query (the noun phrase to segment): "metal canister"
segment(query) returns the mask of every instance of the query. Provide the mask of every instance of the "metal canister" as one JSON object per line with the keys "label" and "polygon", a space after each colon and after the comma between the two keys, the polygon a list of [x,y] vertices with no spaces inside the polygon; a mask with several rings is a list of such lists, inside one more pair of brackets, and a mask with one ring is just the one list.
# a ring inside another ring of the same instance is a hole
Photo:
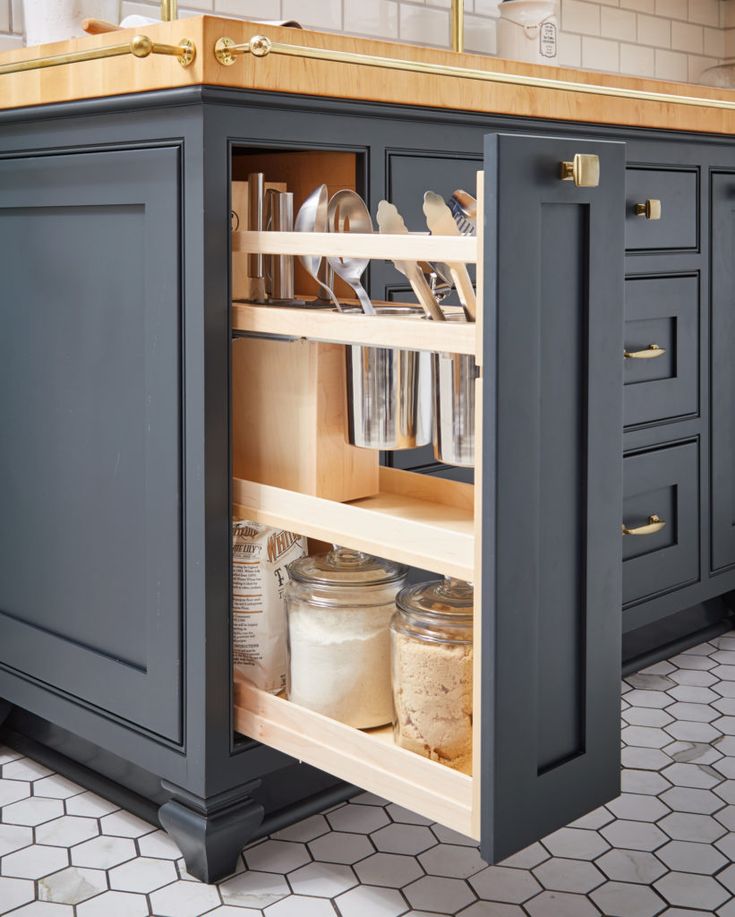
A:
{"label": "metal canister", "polygon": [[[475,460],[475,381],[479,375],[474,355],[440,352],[432,354],[434,409],[434,450],[436,459],[447,464],[463,467],[473,467]],[[463,316],[448,315],[447,320],[464,320]]]}
{"label": "metal canister", "polygon": [[[294,297],[294,258],[289,255],[269,255],[265,260],[266,289],[270,301],[291,301]],[[265,191],[265,218],[266,230],[291,232],[294,228],[293,193],[270,188]]]}
{"label": "metal canister", "polygon": [[[405,349],[352,345],[346,348],[347,364],[348,440],[350,444],[364,448],[392,451],[427,445],[431,440],[431,381],[430,354]],[[378,314],[423,314],[421,309],[375,306]]]}

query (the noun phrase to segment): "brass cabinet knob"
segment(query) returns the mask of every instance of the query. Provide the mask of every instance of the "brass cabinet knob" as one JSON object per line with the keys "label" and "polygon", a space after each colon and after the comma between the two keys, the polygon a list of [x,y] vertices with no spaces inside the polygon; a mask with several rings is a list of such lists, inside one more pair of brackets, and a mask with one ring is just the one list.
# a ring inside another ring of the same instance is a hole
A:
{"label": "brass cabinet knob", "polygon": [[622,535],[643,536],[651,535],[660,532],[668,524],[656,514],[651,514],[648,518],[648,523],[638,527],[630,528],[623,523],[621,527]]}
{"label": "brass cabinet knob", "polygon": [[661,201],[657,199],[648,199],[643,203],[635,203],[633,209],[634,213],[639,216],[643,216],[648,220],[660,220],[662,209]]}
{"label": "brass cabinet knob", "polygon": [[573,181],[577,187],[599,187],[600,175],[600,167],[599,156],[592,154],[575,154],[573,161],[565,161],[561,163],[561,181]]}
{"label": "brass cabinet knob", "polygon": [[637,351],[632,351],[624,350],[624,359],[650,359],[657,358],[665,354],[666,350],[660,347],[656,344],[652,343],[645,349]]}

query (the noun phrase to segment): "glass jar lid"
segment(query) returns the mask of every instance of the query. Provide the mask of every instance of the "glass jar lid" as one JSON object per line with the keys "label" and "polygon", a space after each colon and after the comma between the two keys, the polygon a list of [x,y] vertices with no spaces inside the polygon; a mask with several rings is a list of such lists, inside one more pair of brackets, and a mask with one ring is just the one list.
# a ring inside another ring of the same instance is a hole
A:
{"label": "glass jar lid", "polygon": [[407,576],[408,567],[364,553],[335,545],[332,550],[324,554],[310,555],[297,559],[289,565],[289,574],[292,580],[297,582],[328,587],[361,586],[365,587],[386,585],[402,581]]}
{"label": "glass jar lid", "polygon": [[472,644],[472,636],[474,591],[471,584],[454,578],[447,577],[443,580],[431,581],[409,586],[400,591],[396,599],[398,610],[396,628],[402,632],[423,640],[452,643]]}

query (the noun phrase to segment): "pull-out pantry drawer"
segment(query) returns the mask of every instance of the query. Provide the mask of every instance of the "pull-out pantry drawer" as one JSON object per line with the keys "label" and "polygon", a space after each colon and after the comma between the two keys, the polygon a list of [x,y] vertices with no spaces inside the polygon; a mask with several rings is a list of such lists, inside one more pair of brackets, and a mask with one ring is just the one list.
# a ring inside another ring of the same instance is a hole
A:
{"label": "pull-out pantry drawer", "polygon": [[660,448],[628,455],[624,461],[623,547],[623,601],[625,605],[695,582],[699,572],[698,442]]}
{"label": "pull-out pantry drawer", "polygon": [[699,320],[700,304],[698,275],[663,277],[630,277],[626,282],[625,306],[624,397],[624,417],[626,426],[654,422],[696,413],[699,407]]}
{"label": "pull-out pantry drawer", "polygon": [[625,182],[625,247],[627,251],[679,251],[685,249],[696,249],[699,245],[699,213],[698,200],[699,172],[695,169],[651,169],[633,166],[626,169]]}

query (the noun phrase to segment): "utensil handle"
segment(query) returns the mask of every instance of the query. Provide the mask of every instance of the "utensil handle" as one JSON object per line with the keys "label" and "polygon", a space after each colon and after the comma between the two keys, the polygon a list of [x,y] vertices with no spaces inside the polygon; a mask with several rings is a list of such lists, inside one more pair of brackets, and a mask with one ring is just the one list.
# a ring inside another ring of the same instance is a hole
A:
{"label": "utensil handle", "polygon": [[[248,229],[252,231],[262,232],[264,228],[264,173],[251,173],[248,177],[248,208],[249,212]],[[264,260],[262,254],[248,254],[248,274],[250,278],[259,279],[264,277]]]}
{"label": "utensil handle", "polygon": [[103,20],[92,18],[87,18],[82,20],[82,28],[85,33],[93,35],[102,34],[117,31],[119,30],[119,26],[113,23]]}
{"label": "utensil handle", "polygon": [[477,308],[476,305],[476,297],[469,273],[465,265],[460,263],[452,263],[448,265],[461,302],[469,316],[471,321],[476,321]]}
{"label": "utensil handle", "polygon": [[418,267],[415,263],[410,266],[406,265],[407,270],[404,272],[408,278],[413,291],[428,317],[437,321],[444,321],[445,317],[434,296],[428,283]]}
{"label": "utensil handle", "polygon": [[368,315],[376,315],[376,311],[366,291],[359,282],[356,282],[352,285],[357,295],[364,313]]}

